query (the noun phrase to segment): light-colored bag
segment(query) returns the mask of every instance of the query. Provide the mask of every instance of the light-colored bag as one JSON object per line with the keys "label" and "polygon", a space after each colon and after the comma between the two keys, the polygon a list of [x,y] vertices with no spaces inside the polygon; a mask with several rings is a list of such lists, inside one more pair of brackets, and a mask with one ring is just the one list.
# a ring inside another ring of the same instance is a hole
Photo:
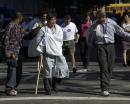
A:
{"label": "light-colored bag", "polygon": [[44,53],[45,49],[45,47],[42,43],[42,39],[43,40],[42,38],[36,48],[37,52],[40,53]]}
{"label": "light-colored bag", "polygon": [[[38,43],[36,47],[37,52],[40,53],[40,54],[45,52],[45,36],[44,34],[41,38],[41,39]],[[47,30],[46,29],[45,27],[45,34]]]}
{"label": "light-colored bag", "polygon": [[[55,72],[56,72],[54,76],[58,78],[69,78],[69,72],[68,65],[64,56],[58,56],[56,59],[56,65],[55,63],[56,68],[55,66]],[[54,69],[53,68],[53,70],[54,70]]]}

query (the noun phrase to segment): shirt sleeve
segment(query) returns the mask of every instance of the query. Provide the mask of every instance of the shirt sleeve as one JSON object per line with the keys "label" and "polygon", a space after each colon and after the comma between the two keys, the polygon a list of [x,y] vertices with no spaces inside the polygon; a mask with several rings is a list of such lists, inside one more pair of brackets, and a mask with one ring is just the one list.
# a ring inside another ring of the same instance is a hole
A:
{"label": "shirt sleeve", "polygon": [[35,29],[39,27],[39,24],[37,23],[36,22],[32,28],[33,29]]}
{"label": "shirt sleeve", "polygon": [[124,38],[129,41],[130,41],[130,33],[124,31],[124,29],[119,26],[120,25],[114,24],[115,32],[116,34]]}
{"label": "shirt sleeve", "polygon": [[12,29],[11,25],[9,25],[6,30],[5,34],[6,34],[4,42],[6,46],[6,51],[10,43],[11,33],[11,29]]}

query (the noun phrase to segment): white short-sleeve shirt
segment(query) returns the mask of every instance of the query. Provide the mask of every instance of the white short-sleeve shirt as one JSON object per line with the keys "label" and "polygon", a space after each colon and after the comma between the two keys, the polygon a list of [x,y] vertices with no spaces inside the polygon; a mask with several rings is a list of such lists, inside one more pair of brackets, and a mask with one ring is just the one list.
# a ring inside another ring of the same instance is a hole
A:
{"label": "white short-sleeve shirt", "polygon": [[69,24],[65,26],[65,24],[62,25],[63,35],[63,40],[65,41],[74,40],[75,39],[75,35],[78,31],[78,30],[76,26],[73,22],[70,22]]}

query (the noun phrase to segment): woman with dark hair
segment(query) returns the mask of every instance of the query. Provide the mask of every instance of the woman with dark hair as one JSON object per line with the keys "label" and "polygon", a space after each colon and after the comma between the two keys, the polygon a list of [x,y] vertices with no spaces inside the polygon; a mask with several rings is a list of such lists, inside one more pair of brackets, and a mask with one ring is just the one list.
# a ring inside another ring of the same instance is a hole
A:
{"label": "woman with dark hair", "polygon": [[[127,64],[127,51],[130,50],[130,42],[123,41],[123,66],[125,66],[126,68]],[[130,33],[130,14],[126,13],[127,14],[124,14],[123,18],[124,20],[122,24],[122,28],[123,27],[125,31]]]}
{"label": "woman with dark hair", "polygon": [[92,24],[92,20],[91,20],[89,15],[88,15],[86,16],[85,17],[83,23],[81,25],[81,32],[79,40],[79,44],[80,50],[81,60],[82,58],[84,68],[87,68],[88,66],[88,45],[86,39],[87,35],[88,35],[86,31],[90,28]]}

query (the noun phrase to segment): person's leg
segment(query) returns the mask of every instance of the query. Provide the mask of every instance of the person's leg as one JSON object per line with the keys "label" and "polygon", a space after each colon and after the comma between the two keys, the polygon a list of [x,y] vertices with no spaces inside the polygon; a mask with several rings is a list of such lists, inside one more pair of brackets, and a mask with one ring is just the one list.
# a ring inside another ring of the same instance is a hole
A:
{"label": "person's leg", "polygon": [[107,78],[108,82],[108,89],[110,87],[111,75],[114,67],[115,59],[115,49],[114,45],[109,45],[107,49],[108,49],[108,74]]}
{"label": "person's leg", "polygon": [[86,39],[85,37],[83,41],[84,45],[83,43],[84,48],[83,52],[84,58],[84,62],[83,60],[84,64],[84,67],[87,68],[88,68],[88,46],[86,40]]}
{"label": "person's leg", "polygon": [[57,87],[57,79],[58,78],[54,77],[52,79],[52,87],[53,91],[58,92]]}
{"label": "person's leg", "polygon": [[68,49],[69,47],[70,60],[70,61],[72,65],[73,72],[76,73],[77,70],[76,67],[75,54],[75,42],[74,41],[70,41],[69,44]]}
{"label": "person's leg", "polygon": [[80,53],[80,56],[83,63],[84,66],[84,53],[83,49],[84,51],[84,46],[83,39],[81,37],[79,40],[79,47],[80,51],[79,49]]}
{"label": "person's leg", "polygon": [[18,58],[18,62],[17,60],[18,66],[16,68],[16,86],[15,87],[17,88],[21,80],[22,76],[22,56],[19,56]]}
{"label": "person's leg", "polygon": [[[16,60],[12,59],[9,59],[7,62],[8,67],[7,71],[7,75],[6,88],[6,93],[9,95],[15,95],[18,93],[15,91],[16,81],[16,69],[17,65],[15,64],[18,62]],[[17,62],[13,62],[15,61],[16,61]]]}
{"label": "person's leg", "polygon": [[75,68],[76,66],[75,58],[74,53],[70,53],[70,55],[71,59],[70,59],[72,66],[72,68]]}
{"label": "person's leg", "polygon": [[124,63],[122,64],[127,65],[127,58],[126,53],[127,55],[127,50],[125,48],[123,51],[123,61]]}
{"label": "person's leg", "polygon": [[50,79],[48,78],[44,78],[46,79],[43,79],[44,88],[46,96],[47,95],[51,95],[51,90]]}
{"label": "person's leg", "polygon": [[53,77],[52,80],[52,87],[53,91],[58,92],[58,90],[57,85],[61,83],[62,79],[63,78],[59,78]]}
{"label": "person's leg", "polygon": [[53,56],[47,54],[43,56],[44,60],[43,58],[44,61],[44,65],[43,63],[44,66],[43,65],[44,68],[44,76],[43,80],[45,93],[47,95],[51,95],[51,91],[52,81],[52,70],[54,66],[54,62],[55,60]]}
{"label": "person's leg", "polygon": [[109,80],[108,76],[109,78],[108,73],[109,75],[108,69],[108,65],[107,60],[108,62],[107,55],[107,49],[105,45],[98,45],[97,50],[98,48],[97,52],[98,52],[97,56],[98,54],[98,59],[100,70],[100,78],[101,86],[101,90],[104,91],[108,90],[109,83],[108,78]]}

